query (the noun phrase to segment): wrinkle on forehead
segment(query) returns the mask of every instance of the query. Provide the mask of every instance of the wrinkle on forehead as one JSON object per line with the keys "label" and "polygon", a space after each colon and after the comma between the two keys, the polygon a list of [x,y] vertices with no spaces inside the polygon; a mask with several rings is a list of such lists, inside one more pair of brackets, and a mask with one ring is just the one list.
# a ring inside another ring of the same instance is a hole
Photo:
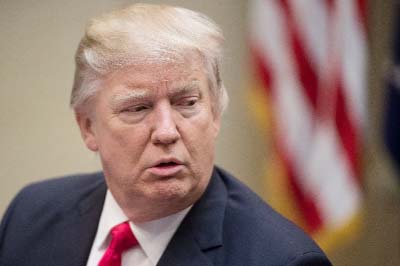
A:
{"label": "wrinkle on forehead", "polygon": [[157,57],[147,56],[143,56],[142,58],[138,58],[129,64],[122,65],[122,67],[118,68],[110,73],[122,71],[128,69],[134,72],[142,72],[146,73],[149,69],[153,73],[155,78],[160,78],[164,80],[157,79],[160,81],[168,81],[168,75],[172,73],[173,74],[181,73],[183,75],[189,74],[194,71],[205,71],[204,59],[198,52],[192,51],[188,51],[178,55],[172,56],[168,56],[162,55]]}
{"label": "wrinkle on forehead", "polygon": [[111,72],[105,78],[104,88],[110,88],[112,92],[108,101],[109,106],[118,106],[132,102],[144,100],[147,101],[163,95],[170,97],[178,97],[177,96],[191,93],[197,90],[201,90],[203,79],[206,75],[204,65],[200,57],[195,55],[184,60],[178,60],[174,62],[167,62],[163,61],[141,64],[141,62]]}

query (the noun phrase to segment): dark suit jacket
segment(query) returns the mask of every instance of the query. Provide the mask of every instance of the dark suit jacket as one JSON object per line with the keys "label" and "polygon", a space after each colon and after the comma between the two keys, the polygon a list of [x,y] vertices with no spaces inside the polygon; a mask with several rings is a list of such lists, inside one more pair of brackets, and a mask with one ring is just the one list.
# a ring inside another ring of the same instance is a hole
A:
{"label": "dark suit jacket", "polygon": [[[210,266],[214,265],[239,266],[325,266],[331,265],[323,253],[308,236],[269,207],[256,195],[236,179],[222,170],[215,167],[209,186],[200,200],[196,203],[180,225],[159,262],[157,266]],[[22,190],[11,203],[2,221],[0,231],[0,266],[85,266],[94,239],[106,192],[106,187],[102,173],[86,174],[55,179],[31,185]]]}

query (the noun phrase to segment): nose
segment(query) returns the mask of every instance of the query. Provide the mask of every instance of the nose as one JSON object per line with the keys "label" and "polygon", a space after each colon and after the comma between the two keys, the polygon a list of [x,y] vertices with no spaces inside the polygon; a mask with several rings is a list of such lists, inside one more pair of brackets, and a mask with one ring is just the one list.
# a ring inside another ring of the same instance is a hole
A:
{"label": "nose", "polygon": [[153,122],[154,128],[152,134],[151,139],[154,144],[161,145],[167,145],[175,143],[180,137],[174,117],[174,111],[168,102],[165,104],[160,104],[160,106],[156,107],[155,114]]}

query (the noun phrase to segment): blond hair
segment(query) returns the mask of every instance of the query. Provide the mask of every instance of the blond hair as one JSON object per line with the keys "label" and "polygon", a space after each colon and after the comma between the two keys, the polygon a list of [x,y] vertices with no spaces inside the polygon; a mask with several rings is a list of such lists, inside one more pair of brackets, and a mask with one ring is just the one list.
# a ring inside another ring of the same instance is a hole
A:
{"label": "blond hair", "polygon": [[80,43],[75,56],[76,68],[70,103],[72,108],[77,112],[82,112],[89,101],[100,87],[103,76],[111,71],[131,65],[150,62],[173,61],[186,56],[193,51],[197,52],[204,60],[210,87],[210,91],[214,101],[214,110],[217,114],[221,114],[227,105],[228,99],[227,93],[220,76],[220,66],[222,55],[222,46],[224,39],[220,28],[210,19],[204,15],[194,11],[183,8],[163,5],[135,4],[125,8],[113,11],[91,20],[87,26],[85,34]]}

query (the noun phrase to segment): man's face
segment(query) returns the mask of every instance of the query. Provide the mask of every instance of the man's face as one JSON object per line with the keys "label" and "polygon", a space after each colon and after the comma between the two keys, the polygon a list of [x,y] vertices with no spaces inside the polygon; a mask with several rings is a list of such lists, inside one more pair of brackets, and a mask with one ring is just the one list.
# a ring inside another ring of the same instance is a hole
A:
{"label": "man's face", "polygon": [[[193,204],[203,193],[209,181],[213,169],[215,140],[219,130],[219,117],[213,114],[208,82],[204,67],[199,59],[180,63],[148,64],[121,69],[108,75],[93,102],[93,114],[88,117],[77,117],[86,144],[88,148],[99,153],[108,187],[128,217],[137,221],[152,219],[171,214]],[[144,213],[157,212],[150,215],[135,213],[140,208],[144,209]],[[156,210],[146,210],[151,207]]]}

